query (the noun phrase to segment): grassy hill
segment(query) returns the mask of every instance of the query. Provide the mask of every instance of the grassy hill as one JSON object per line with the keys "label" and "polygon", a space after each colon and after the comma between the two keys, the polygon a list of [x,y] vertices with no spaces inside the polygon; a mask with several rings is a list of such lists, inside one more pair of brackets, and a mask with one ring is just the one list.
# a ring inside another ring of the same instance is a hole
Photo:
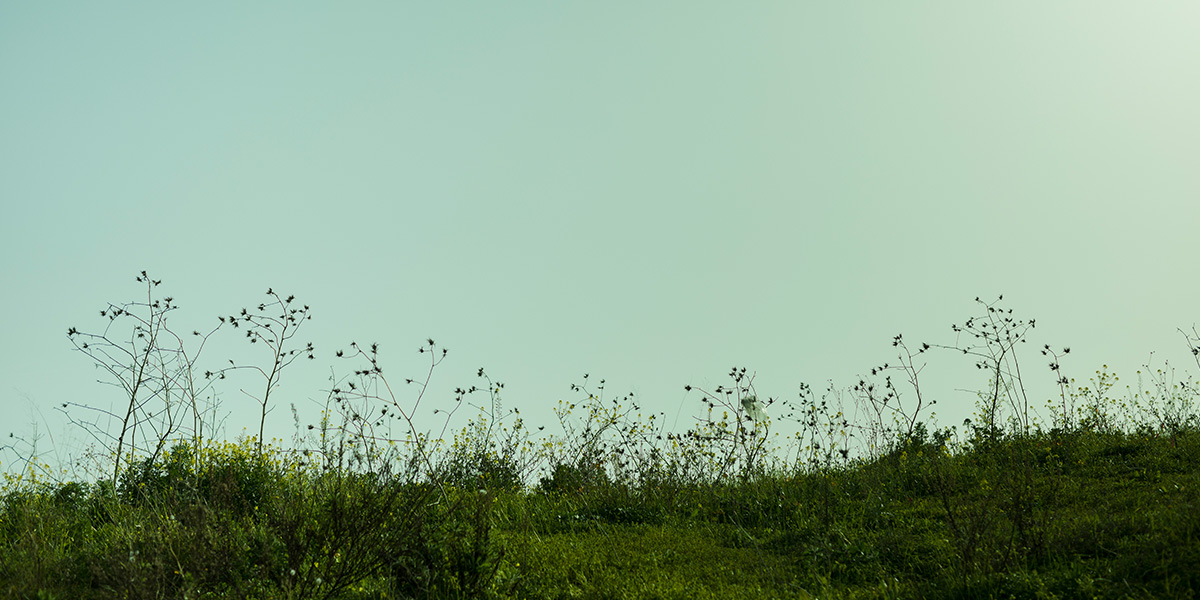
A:
{"label": "grassy hill", "polygon": [[[1042,349],[1060,390],[1038,420],[1015,357],[1034,324],[982,300],[981,313],[955,326],[956,344],[910,346],[895,336],[896,362],[878,366],[849,390],[801,388],[797,399],[760,401],[746,368],[730,371],[730,386],[694,392],[709,412],[684,433],[667,431],[658,415],[643,415],[631,396],[605,399],[603,380],[571,386],[578,400],[558,405],[559,434],[529,431],[516,410],[501,411],[501,385],[479,370],[480,385],[456,390],[455,407],[474,394],[481,411],[450,439],[435,439],[413,421],[444,352],[431,341],[418,352],[429,360],[425,381],[409,379],[407,397],[385,379],[376,344],[336,355],[357,365],[331,389],[322,418],[285,447],[260,438],[281,371],[313,349],[291,341],[309,309],[268,289],[269,301],[225,318],[208,334],[176,335],[166,326],[173,299],[152,300],[156,281],[141,273],[148,300],[110,306],[99,314],[108,321],[98,334],[70,328],[68,338],[129,395],[124,412],[67,403],[90,416],[73,421],[104,444],[90,456],[93,468],[72,479],[29,456],[0,486],[0,598],[236,598],[240,599],[497,598],[547,599],[724,598],[1193,598],[1200,589],[1200,422],[1194,409],[1199,385],[1161,370],[1147,374],[1148,385],[1115,400],[1110,394],[1117,378],[1103,369],[1084,387],[1060,374],[1059,358],[1070,350]],[[933,399],[923,394],[919,378],[929,350],[969,355],[990,379],[963,429],[928,426]],[[216,407],[211,387],[239,369],[258,378],[259,437],[230,442],[210,438]],[[238,364],[201,372],[196,360],[207,339],[221,329],[236,330],[269,353],[268,368]],[[1183,336],[1200,367],[1200,332]],[[116,430],[101,428],[95,414],[111,416]]]}
{"label": "grassy hill", "polygon": [[160,457],[131,464],[116,484],[10,482],[0,509],[0,595],[11,598],[708,598],[1062,598],[1191,597],[1200,586],[1200,435],[1189,429],[1162,436],[1152,431],[1081,431],[1008,435],[953,450],[931,439],[911,439],[877,458],[789,474],[780,473],[698,484],[664,478],[638,483],[589,478],[576,467],[559,469],[533,489],[493,485],[487,471],[460,472],[439,485],[384,467],[369,471],[333,461],[305,464],[303,455],[268,448],[260,457],[252,440],[240,444],[180,445]]}

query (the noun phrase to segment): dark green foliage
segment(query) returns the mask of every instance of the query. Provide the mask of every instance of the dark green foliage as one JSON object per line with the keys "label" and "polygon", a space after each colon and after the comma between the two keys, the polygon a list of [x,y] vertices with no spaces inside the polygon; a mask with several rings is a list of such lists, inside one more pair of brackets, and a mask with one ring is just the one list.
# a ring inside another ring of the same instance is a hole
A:
{"label": "dark green foliage", "polygon": [[565,468],[544,479],[539,491],[463,489],[402,480],[383,471],[305,470],[283,455],[259,452],[251,443],[203,449],[177,446],[152,463],[129,462],[117,488],[79,483],[11,489],[0,508],[0,597],[145,598],[157,597],[428,598],[523,597],[738,597],[817,597],[1189,597],[1200,585],[1200,471],[1200,436],[1191,430],[1164,437],[1144,433],[1047,432],[1007,436],[957,453],[948,453],[937,436],[915,436],[875,460],[829,471],[764,477],[704,486],[647,487],[609,481],[588,485]]}
{"label": "dark green foliage", "polygon": [[604,488],[610,485],[609,479],[602,467],[582,459],[577,465],[560,463],[554,466],[549,476],[541,478],[538,488],[543,492],[582,495],[588,492]]}
{"label": "dark green foliage", "polygon": [[464,452],[453,456],[442,466],[438,479],[447,484],[458,488],[469,489],[511,490],[523,487],[518,466],[509,458],[486,452]]}

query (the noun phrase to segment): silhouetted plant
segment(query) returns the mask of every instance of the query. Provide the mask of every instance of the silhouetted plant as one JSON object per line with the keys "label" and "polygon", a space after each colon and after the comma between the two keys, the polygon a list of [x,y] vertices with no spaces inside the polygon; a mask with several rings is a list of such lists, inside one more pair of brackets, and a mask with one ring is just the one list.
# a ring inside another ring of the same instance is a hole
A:
{"label": "silhouetted plant", "polygon": [[1053,350],[1049,344],[1045,344],[1041,353],[1051,359],[1049,366],[1050,370],[1055,373],[1061,405],[1056,411],[1052,410],[1052,420],[1056,426],[1068,431],[1072,430],[1078,425],[1078,419],[1076,413],[1075,398],[1070,389],[1071,380],[1062,372],[1061,357],[1070,353],[1070,347],[1062,347],[1061,352]]}
{"label": "silhouetted plant", "polygon": [[455,389],[456,405],[473,395],[486,394],[486,400],[481,404],[467,403],[477,410],[477,414],[458,432],[437,467],[435,479],[465,489],[519,489],[523,487],[538,458],[519,410],[513,409],[505,410],[501,396],[505,384],[492,380],[481,367],[476,374],[481,384]]}
{"label": "silhouetted plant", "polygon": [[1189,333],[1181,328],[1178,331],[1182,334],[1185,339],[1185,343],[1193,357],[1198,367],[1200,367],[1200,331],[1197,330],[1196,326],[1193,326]]}
{"label": "silhouetted plant", "polygon": [[[924,370],[926,363],[917,364],[917,357],[931,349],[930,343],[923,343],[914,353],[904,341],[902,335],[893,336],[892,346],[899,349],[896,363],[885,363],[870,370],[871,378],[863,377],[851,388],[857,404],[870,411],[871,422],[868,426],[868,446],[876,452],[889,450],[878,446],[891,440],[898,431],[898,440],[902,441],[912,436],[920,420],[922,411],[936,404],[936,399],[927,400],[922,392],[919,374]],[[888,371],[899,371],[913,392],[914,402],[906,403],[899,387],[895,383]],[[877,385],[872,378],[881,375],[885,376],[882,385]]]}
{"label": "silhouetted plant", "polygon": [[303,346],[294,345],[292,341],[306,320],[311,320],[310,308],[307,304],[297,308],[295,304],[295,296],[282,297],[269,287],[265,294],[271,299],[250,309],[242,308],[240,314],[220,318],[221,323],[229,322],[233,327],[242,329],[251,344],[264,344],[270,357],[270,364],[265,367],[254,364],[238,365],[230,361],[234,369],[248,369],[256,372],[264,378],[262,391],[257,395],[243,389],[242,392],[254,399],[260,406],[260,425],[257,440],[258,451],[262,451],[264,440],[266,417],[270,410],[271,395],[280,387],[283,371],[298,358],[305,356],[311,360],[315,358],[314,348],[311,342]]}
{"label": "silhouetted plant", "polygon": [[[330,397],[337,411],[341,412],[345,424],[354,425],[357,438],[371,444],[403,447],[406,460],[419,466],[427,477],[433,477],[437,472],[435,453],[449,426],[451,419],[463,402],[467,392],[461,389],[456,390],[453,407],[449,409],[435,409],[434,414],[442,413],[446,416],[436,437],[418,427],[415,417],[429,393],[435,371],[448,354],[448,349],[438,347],[433,339],[427,339],[426,344],[418,348],[418,354],[429,357],[428,367],[423,376],[404,378],[404,384],[416,387],[416,392],[411,401],[405,402],[397,395],[383,371],[379,357],[379,344],[373,343],[365,349],[356,343],[350,343],[351,352],[336,351],[338,358],[365,361],[365,365],[355,370],[330,391]],[[437,487],[445,501],[449,501],[444,486],[439,483]],[[402,432],[393,434],[391,424],[400,424]]]}
{"label": "silhouetted plant", "polygon": [[[721,480],[728,474],[735,473],[743,477],[751,477],[765,472],[764,461],[769,450],[770,418],[765,416],[767,408],[776,403],[775,399],[769,399],[764,403],[760,402],[753,386],[754,373],[748,373],[745,367],[734,367],[728,375],[732,381],[731,387],[719,386],[710,392],[690,385],[685,386],[685,391],[696,390],[703,396],[701,400],[708,409],[700,427],[688,433],[710,442],[720,450],[717,479]],[[766,417],[756,419],[753,415],[759,413]]]}
{"label": "silhouetted plant", "polygon": [[960,325],[952,325],[952,330],[959,336],[954,345],[935,345],[940,348],[952,350],[974,358],[976,368],[989,374],[989,390],[979,393],[979,417],[983,422],[978,431],[989,441],[996,441],[1004,429],[1004,406],[1012,410],[1008,415],[1015,423],[1019,432],[1028,432],[1032,425],[1029,400],[1018,360],[1017,345],[1027,342],[1027,334],[1035,325],[1035,320],[1018,320],[1012,316],[1012,309],[1001,309],[997,304],[1004,299],[1002,295],[994,302],[985,302],[977,297],[975,301],[983,307],[982,314],[970,318]]}
{"label": "silhouetted plant", "polygon": [[[891,368],[904,372],[918,399],[912,411],[902,410],[897,388],[887,377],[881,394],[876,393],[872,385],[861,380],[854,390],[881,414],[881,407],[892,407],[903,419],[894,454],[905,464],[913,456],[920,456],[919,467],[930,489],[937,491],[946,523],[957,546],[960,578],[1007,569],[1018,548],[1040,550],[1044,539],[1040,533],[1049,515],[1042,492],[1035,488],[1036,453],[1029,442],[1034,423],[1017,350],[1036,323],[1014,318],[1011,310],[998,307],[1003,295],[990,304],[976,297],[984,312],[952,327],[958,338],[953,345],[925,344],[914,354],[897,335],[892,345],[901,349],[897,367],[886,365],[872,370],[872,376]],[[983,462],[967,477],[947,461],[945,445],[931,452],[925,446],[925,427],[918,429],[916,416],[924,404],[921,397],[918,377],[925,364],[917,365],[913,358],[933,348],[952,350],[974,358],[976,368],[989,374],[988,390],[979,392],[978,417],[981,423],[972,426],[974,452]],[[1070,423],[1072,414],[1057,354],[1045,345],[1043,355],[1053,357],[1049,367],[1057,375],[1063,402],[1061,422]]]}
{"label": "silhouetted plant", "polygon": [[[641,418],[641,409],[632,392],[620,397],[606,398],[606,381],[592,382],[589,374],[584,374],[581,383],[570,385],[570,390],[583,397],[574,401],[560,401],[554,410],[563,435],[549,437],[542,449],[545,470],[542,475],[543,489],[564,491],[561,486],[580,485],[575,491],[600,488],[616,482],[626,483],[636,478],[656,434],[659,416],[653,414],[644,422]],[[582,413],[582,418],[577,418],[576,413]]]}
{"label": "silhouetted plant", "polygon": [[[119,412],[84,404],[69,402],[63,404],[64,409],[74,406],[120,423],[115,434],[100,422],[71,418],[71,422],[80,426],[105,447],[113,446],[112,478],[115,482],[121,471],[121,461],[127,452],[132,457],[140,451],[148,454],[152,462],[181,426],[178,406],[190,407],[193,420],[191,438],[195,443],[203,439],[204,411],[200,406],[201,396],[210,390],[212,382],[199,383],[195,377],[195,365],[206,341],[220,328],[220,323],[206,334],[194,330],[192,335],[199,340],[197,349],[189,351],[182,337],[168,327],[167,316],[177,308],[172,297],[154,298],[154,291],[162,281],[150,278],[144,270],[135,279],[146,287],[145,300],[108,305],[99,315],[109,321],[100,333],[89,333],[74,327],[68,329],[68,338],[77,350],[90,358],[108,377],[100,382],[120,388],[127,401]],[[138,434],[142,427],[151,429],[145,445],[139,445]]]}
{"label": "silhouetted plant", "polygon": [[795,436],[801,445],[797,457],[801,470],[806,469],[812,472],[820,472],[832,470],[848,463],[851,457],[851,443],[854,436],[852,425],[846,415],[841,391],[830,382],[820,398],[816,397],[811,387],[806,384],[801,385],[799,401],[801,405],[799,420],[801,428]]}

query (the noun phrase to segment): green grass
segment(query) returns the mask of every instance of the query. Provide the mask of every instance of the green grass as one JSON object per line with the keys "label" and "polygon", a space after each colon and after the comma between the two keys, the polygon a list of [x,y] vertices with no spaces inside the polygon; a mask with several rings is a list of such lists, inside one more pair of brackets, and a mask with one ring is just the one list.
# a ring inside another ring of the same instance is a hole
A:
{"label": "green grass", "polygon": [[1127,432],[1036,433],[951,452],[928,443],[899,446],[880,458],[821,471],[773,475],[704,485],[662,482],[647,487],[609,481],[571,491],[498,488],[487,491],[409,482],[382,474],[307,468],[278,450],[259,459],[252,443],[176,449],[152,463],[134,463],[117,485],[10,483],[0,506],[0,595],[9,598],[302,598],[481,597],[504,598],[1061,598],[1192,597],[1200,584],[1200,469],[1200,434],[1189,430],[1167,437]]}

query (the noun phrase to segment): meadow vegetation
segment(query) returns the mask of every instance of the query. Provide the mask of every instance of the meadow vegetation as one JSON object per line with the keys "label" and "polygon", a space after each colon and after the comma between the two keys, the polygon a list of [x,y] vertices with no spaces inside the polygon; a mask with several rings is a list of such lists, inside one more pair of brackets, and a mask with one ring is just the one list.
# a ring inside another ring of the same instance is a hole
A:
{"label": "meadow vegetation", "polygon": [[[141,273],[146,297],[104,309],[98,334],[70,328],[69,338],[125,395],[119,412],[69,402],[62,408],[97,441],[87,476],[62,477],[58,468],[26,455],[8,472],[0,498],[0,598],[682,598],[1192,598],[1200,587],[1200,434],[1195,407],[1197,383],[1167,366],[1141,372],[1137,387],[1125,387],[1105,368],[1083,383],[1066,376],[1060,362],[1069,349],[1029,348],[1026,339],[1033,326],[996,302],[979,301],[978,314],[955,326],[956,344],[914,344],[893,337],[896,361],[870,369],[848,389],[800,387],[795,398],[759,400],[749,370],[733,368],[726,387],[690,390],[704,416],[682,432],[668,430],[661,415],[644,414],[633,395],[613,396],[586,374],[557,407],[558,426],[535,430],[501,400],[505,387],[480,369],[477,383],[440,399],[428,382],[448,353],[430,340],[420,348],[423,376],[392,381],[385,375],[378,345],[351,345],[336,356],[351,368],[329,390],[319,423],[300,424],[290,444],[254,436],[231,441],[212,437],[220,382],[240,372],[259,384],[252,396],[265,422],[283,372],[316,350],[295,340],[310,311],[271,291],[257,308],[221,318],[211,331],[178,336],[166,325],[173,299],[155,297],[158,282]],[[936,402],[921,386],[921,368],[938,352],[970,356],[982,376],[974,418],[954,427],[938,427],[929,415]],[[209,337],[234,328],[266,356],[266,366],[225,362],[222,369],[201,370],[199,360]],[[462,428],[427,428],[416,421],[418,408],[436,402],[449,418],[464,406],[473,413]],[[1058,387],[1053,398],[1031,398],[1019,362],[1040,361]],[[1200,337],[1194,329],[1182,336],[1200,367]]]}

